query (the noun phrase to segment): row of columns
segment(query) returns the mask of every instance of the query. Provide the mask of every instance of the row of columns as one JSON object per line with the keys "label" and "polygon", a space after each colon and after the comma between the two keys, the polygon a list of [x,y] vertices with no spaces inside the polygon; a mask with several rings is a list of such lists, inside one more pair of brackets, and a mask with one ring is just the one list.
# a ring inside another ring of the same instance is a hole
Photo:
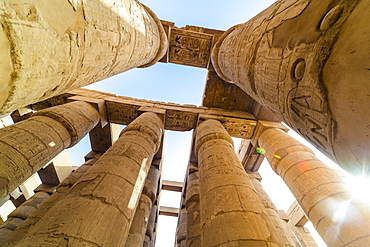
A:
{"label": "row of columns", "polygon": [[[148,223],[153,224],[158,208],[153,206],[157,199],[160,172],[158,166],[152,165],[152,160],[159,147],[163,130],[163,119],[154,113],[147,112],[143,114],[125,128],[117,142],[102,155],[98,160],[92,159],[69,178],[61,183],[57,191],[17,229],[5,241],[4,246],[41,246],[47,244],[61,245],[136,246],[153,244],[153,232],[148,231]],[[266,246],[297,246],[295,240],[291,233],[278,217],[276,209],[262,189],[255,174],[247,174],[238,159],[233,148],[233,141],[220,122],[216,120],[206,120],[197,127],[195,149],[198,159],[197,167],[191,171],[188,177],[187,192],[181,222],[183,226],[178,235],[178,246],[227,246],[231,245]],[[278,128],[262,128],[257,138],[259,146],[266,151],[266,156],[275,172],[281,176],[328,246],[367,246],[370,240],[370,212],[365,206],[351,197],[342,177],[319,161],[310,150]],[[84,102],[73,102],[68,104],[40,111],[30,118],[1,130],[2,142],[7,144],[6,152],[10,153],[16,150],[18,155],[27,158],[35,146],[24,146],[31,137],[37,137],[44,145],[53,142],[55,146],[48,144],[49,158],[62,148],[73,145],[98,123],[99,115],[95,108]],[[26,170],[31,166],[38,170],[33,158],[26,163],[18,163],[19,170],[32,173],[32,169]],[[344,203],[347,208],[346,217],[338,220],[334,216]],[[85,172],[81,173],[92,162],[96,163]],[[59,134],[66,138],[52,139]],[[11,176],[4,177],[14,184]],[[32,152],[36,157],[42,153]],[[28,174],[19,172],[18,176]],[[41,126],[48,126],[40,131]]]}
{"label": "row of columns", "polygon": [[[186,208],[181,211],[182,217],[187,217],[187,221],[180,218],[179,223],[179,229],[187,229],[186,233],[180,232],[187,237],[178,238],[182,235],[177,234],[177,246],[302,246],[289,226],[280,217],[275,207],[259,182],[260,178],[258,173],[246,173],[239,161],[233,149],[233,142],[221,123],[215,120],[206,120],[197,127],[195,151],[198,156],[198,169],[189,170],[185,203]],[[366,206],[352,197],[343,178],[316,158],[311,150],[298,142],[280,129],[275,127],[260,128],[260,133],[256,135],[258,146],[266,151],[265,155],[275,172],[281,176],[316,229],[328,246],[366,246],[370,244],[370,212]],[[335,214],[341,209],[346,206],[346,215],[342,218],[338,219]]]}
{"label": "row of columns", "polygon": [[[32,214],[16,229],[5,239],[1,246],[42,246],[46,245],[99,246],[154,246],[155,236],[155,223],[158,216],[158,198],[160,175],[160,159],[153,157],[158,150],[163,132],[163,120],[154,113],[144,113],[123,130],[120,137],[112,147],[102,155],[91,156],[86,163],[80,167],[59,185],[56,192]],[[74,105],[85,106],[89,104],[82,102],[74,102],[65,105]],[[91,128],[85,124],[84,130],[88,132]],[[59,107],[48,110],[58,112]],[[36,117],[41,116],[44,112],[38,112]],[[27,166],[27,164],[17,164],[21,166]],[[82,128],[83,122],[79,122]],[[79,140],[74,136],[74,140]]]}

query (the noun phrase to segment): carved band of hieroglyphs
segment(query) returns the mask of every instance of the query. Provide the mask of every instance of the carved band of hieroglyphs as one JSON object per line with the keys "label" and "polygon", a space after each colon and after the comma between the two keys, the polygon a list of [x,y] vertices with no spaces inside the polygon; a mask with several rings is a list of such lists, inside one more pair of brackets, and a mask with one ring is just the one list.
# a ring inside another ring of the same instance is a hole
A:
{"label": "carved band of hieroglyphs", "polygon": [[168,110],[166,111],[165,120],[165,129],[180,131],[188,131],[196,127],[197,122],[198,118],[198,114],[194,113],[190,113],[181,111],[173,110]]}
{"label": "carved band of hieroglyphs", "polygon": [[170,62],[179,64],[192,66],[206,68],[209,62],[213,36],[208,34],[200,33],[178,29],[171,29],[170,41],[169,54],[170,54],[169,59]]}
{"label": "carved band of hieroglyphs", "polygon": [[228,118],[224,118],[227,120],[224,122],[222,122],[222,124],[230,135],[233,137],[239,138],[248,139],[252,138],[256,124],[256,122],[252,120],[247,120]]}
{"label": "carved band of hieroglyphs", "polygon": [[121,104],[113,102],[106,102],[108,117],[109,115],[109,122],[119,124],[126,125],[130,123],[139,116],[139,111],[137,110],[141,107],[138,106]]}

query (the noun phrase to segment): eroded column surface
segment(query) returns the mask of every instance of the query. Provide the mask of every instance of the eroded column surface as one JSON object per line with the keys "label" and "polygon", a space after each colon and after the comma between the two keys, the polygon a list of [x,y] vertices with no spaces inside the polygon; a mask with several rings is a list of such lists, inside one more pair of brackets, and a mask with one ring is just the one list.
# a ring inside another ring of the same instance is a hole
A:
{"label": "eroded column surface", "polygon": [[202,234],[202,246],[283,246],[283,241],[268,227],[272,223],[265,211],[252,184],[237,157],[233,148],[233,142],[231,138],[223,127],[221,123],[215,120],[207,120],[198,126],[196,131],[196,152],[198,155],[198,161],[200,185],[200,211]]}
{"label": "eroded column surface", "polygon": [[366,55],[369,51],[370,33],[370,7],[367,1],[353,0],[282,0],[276,2],[251,20],[226,32],[213,49],[212,61],[217,73],[225,80],[236,84],[258,102],[272,111],[293,129],[316,147],[336,161],[345,169],[354,174],[370,173],[370,158],[367,151],[370,147],[370,132],[369,128],[370,116],[370,88],[368,84],[370,56]]}
{"label": "eroded column surface", "polygon": [[201,247],[201,231],[200,208],[200,200],[199,195],[200,191],[199,182],[199,171],[192,171],[188,176],[187,182],[186,199],[185,203],[187,212],[187,221],[186,244],[187,247]]}
{"label": "eroded column surface", "polygon": [[143,113],[123,130],[120,137],[115,143],[69,190],[66,196],[57,201],[34,226],[17,246],[42,246],[47,243],[61,246],[65,245],[76,246],[124,246],[138,203],[153,156],[158,149],[163,131],[163,122],[155,113]]}
{"label": "eroded column surface", "polygon": [[0,129],[0,199],[6,196],[33,174],[39,170],[57,155],[66,148],[71,147],[84,137],[98,123],[100,116],[97,110],[89,104],[81,101],[75,101],[67,104],[45,109],[38,112],[28,119],[7,127]]}
{"label": "eroded column surface", "polygon": [[[139,247],[143,246],[146,234],[152,207],[155,202],[157,198],[157,193],[160,176],[160,171],[155,165],[151,165],[148,175],[146,179],[142,194],[139,201],[138,206],[135,213],[133,221],[130,228],[128,237],[125,244],[125,247]],[[151,235],[150,240],[154,239]],[[150,225],[151,227],[155,225]]]}
{"label": "eroded column surface", "polygon": [[22,240],[32,228],[46,213],[49,209],[53,207],[56,203],[67,195],[70,189],[82,176],[96,161],[96,159],[90,159],[87,161],[72,173],[58,185],[55,192],[44,202],[40,205],[37,208],[30,216],[7,237],[1,247],[16,246],[18,242]]}
{"label": "eroded column surface", "polygon": [[258,140],[260,147],[266,150],[265,155],[275,172],[281,176],[316,229],[328,246],[370,246],[370,214],[369,205],[353,197],[342,176],[317,159],[311,150],[290,136],[280,129],[271,128],[264,131],[260,136]]}
{"label": "eroded column surface", "polygon": [[266,192],[263,188],[260,182],[262,178],[258,172],[248,172],[248,175],[262,203],[265,208],[266,212],[270,217],[276,230],[284,240],[284,246],[288,247],[293,247],[300,246],[293,233],[288,226],[286,222],[281,219],[279,215],[276,207]]}
{"label": "eroded column surface", "polygon": [[19,2],[11,0],[0,1],[0,96],[0,115],[8,114],[23,106],[43,100],[82,86],[95,82],[136,67],[145,67],[153,64],[162,58],[167,48],[167,39],[160,21],[153,12],[135,0],[122,1],[116,0],[83,0],[79,1],[61,0],[44,1],[40,0],[31,0]]}

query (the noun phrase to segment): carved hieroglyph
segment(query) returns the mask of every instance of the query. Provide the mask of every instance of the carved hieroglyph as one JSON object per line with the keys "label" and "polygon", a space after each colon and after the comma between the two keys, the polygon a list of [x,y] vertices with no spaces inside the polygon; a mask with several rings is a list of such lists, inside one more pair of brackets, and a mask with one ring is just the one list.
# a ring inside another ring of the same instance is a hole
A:
{"label": "carved hieroglyph", "polygon": [[370,75],[369,63],[370,59],[369,53],[370,29],[368,24],[370,9],[366,1],[350,0],[283,0],[275,3],[267,9],[246,23],[232,28],[219,39],[212,54],[212,61],[218,74],[225,80],[236,84],[258,102],[271,110],[316,147],[338,162],[342,167],[353,173],[360,172],[369,160],[365,153],[370,147],[370,88],[368,82]]}
{"label": "carved hieroglyph", "polygon": [[213,35],[185,30],[174,28],[172,28],[170,36],[169,55],[169,62],[174,63],[205,68],[208,66],[211,48],[212,47]]}
{"label": "carved hieroglyph", "polygon": [[40,0],[24,1],[5,0],[0,2],[0,116],[11,112],[19,108],[97,81],[136,67],[148,66],[161,59],[167,49],[167,39],[159,19],[148,9],[135,0],[122,1],[114,0],[56,0],[44,1]]}

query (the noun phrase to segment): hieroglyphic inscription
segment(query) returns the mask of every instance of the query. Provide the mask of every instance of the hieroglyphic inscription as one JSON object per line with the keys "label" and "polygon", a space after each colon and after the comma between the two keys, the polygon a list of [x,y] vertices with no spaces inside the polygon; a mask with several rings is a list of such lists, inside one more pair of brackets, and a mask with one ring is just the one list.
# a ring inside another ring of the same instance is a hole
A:
{"label": "hieroglyphic inscription", "polygon": [[331,128],[332,120],[328,114],[326,106],[322,97],[319,93],[313,91],[312,88],[302,87],[297,87],[290,92],[288,96],[288,100],[290,119],[295,123],[294,128],[297,131],[312,143],[316,144],[322,150],[330,150],[330,140],[332,133]]}
{"label": "hieroglyphic inscription", "polygon": [[187,112],[174,110],[168,110],[166,111],[165,120],[165,129],[171,130],[182,131],[188,131],[196,127],[197,122],[198,118],[198,114],[194,113]]}
{"label": "hieroglyphic inscription", "polygon": [[251,120],[237,119],[229,118],[225,118],[226,121],[222,123],[225,128],[229,134],[233,137],[239,138],[248,139],[252,138],[256,125],[256,121]]}
{"label": "hieroglyphic inscription", "polygon": [[210,57],[210,53],[212,45],[213,36],[208,34],[200,33],[173,28],[171,30],[170,40],[169,55],[169,62],[185,65],[206,68],[208,64]]}
{"label": "hieroglyphic inscription", "polygon": [[1,141],[10,145],[15,149],[21,153],[28,160],[29,160],[46,149],[45,144],[38,138],[32,134],[22,129],[18,128],[14,126],[10,126],[7,128],[2,130],[2,133],[0,137]]}
{"label": "hieroglyphic inscription", "polygon": [[118,124],[127,125],[130,123],[139,116],[139,111],[137,110],[141,107],[139,106],[123,104],[112,102],[106,102],[107,112],[108,117],[110,123],[114,123]]}

